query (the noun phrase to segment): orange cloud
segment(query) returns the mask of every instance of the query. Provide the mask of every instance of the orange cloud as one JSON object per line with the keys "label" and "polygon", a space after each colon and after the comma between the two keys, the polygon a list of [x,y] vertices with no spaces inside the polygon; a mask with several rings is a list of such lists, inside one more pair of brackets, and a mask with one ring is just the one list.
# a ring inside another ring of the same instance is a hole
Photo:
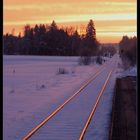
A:
{"label": "orange cloud", "polygon": [[4,33],[9,32],[11,32],[12,28],[16,28],[16,32],[22,31],[22,29],[25,24],[29,24],[33,25],[42,23],[46,24],[50,24],[54,19],[59,25],[66,25],[70,24],[76,26],[76,24],[78,25],[82,24],[86,25],[89,20],[89,19],[93,19],[95,22],[96,29],[97,31],[97,35],[102,36],[107,36],[104,38],[111,36],[116,36],[120,36],[124,33],[125,34],[126,33],[130,35],[132,34],[136,34],[136,1],[132,0],[81,0],[58,0],[60,1],[54,0],[26,0],[22,1],[16,0],[4,0]]}

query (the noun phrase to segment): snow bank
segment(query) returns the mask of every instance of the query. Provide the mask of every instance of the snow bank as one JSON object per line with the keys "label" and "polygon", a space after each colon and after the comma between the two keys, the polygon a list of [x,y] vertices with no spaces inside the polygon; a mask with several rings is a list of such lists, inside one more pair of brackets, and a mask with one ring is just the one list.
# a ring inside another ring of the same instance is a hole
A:
{"label": "snow bank", "polygon": [[117,77],[119,78],[129,76],[137,76],[137,66],[133,66],[135,67],[130,67],[129,69],[125,70],[121,69],[117,69],[119,70],[117,73]]}

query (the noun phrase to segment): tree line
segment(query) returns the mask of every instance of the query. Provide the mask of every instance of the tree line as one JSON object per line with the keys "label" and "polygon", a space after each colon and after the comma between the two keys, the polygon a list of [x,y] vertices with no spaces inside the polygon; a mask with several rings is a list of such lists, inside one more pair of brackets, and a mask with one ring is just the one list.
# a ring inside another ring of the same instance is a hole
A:
{"label": "tree line", "polygon": [[77,56],[81,55],[88,56],[92,56],[96,55],[99,51],[99,47],[100,43],[97,41],[96,36],[96,31],[95,26],[93,20],[90,20],[88,24],[87,23],[86,31],[85,35],[80,35],[76,29],[75,31],[72,27],[68,28],[69,27],[63,28],[59,28],[54,20],[50,25],[46,25],[42,24],[38,25],[37,24],[33,27],[29,26],[31,25],[26,25],[24,28],[23,36],[22,37],[20,33],[17,37],[12,34],[8,34],[8,33],[3,36],[3,53],[9,55],[17,54],[20,55],[47,55],[68,56]]}
{"label": "tree line", "polygon": [[136,36],[128,38],[130,37],[126,36],[123,36],[120,42],[119,43],[120,57],[121,57],[123,62],[126,63],[126,60],[129,61],[129,65],[131,65],[131,66],[136,64],[136,59],[137,55],[136,57],[137,47],[137,38]]}

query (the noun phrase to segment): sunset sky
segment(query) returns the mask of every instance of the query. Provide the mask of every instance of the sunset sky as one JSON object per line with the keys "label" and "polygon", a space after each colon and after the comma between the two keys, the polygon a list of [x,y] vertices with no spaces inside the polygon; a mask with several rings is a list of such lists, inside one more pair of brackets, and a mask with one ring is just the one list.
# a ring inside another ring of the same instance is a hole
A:
{"label": "sunset sky", "polygon": [[33,26],[36,24],[50,24],[54,19],[57,24],[57,25],[64,26],[68,26],[72,25],[72,26],[80,28],[86,26],[90,19],[93,19],[95,26],[96,30],[97,38],[101,43],[106,43],[110,42],[115,43],[119,42],[122,36],[125,35],[132,36],[136,35],[136,31],[137,31],[136,27],[137,13],[136,15],[137,8],[136,10],[137,6],[136,0],[4,0],[4,9],[3,13],[4,17],[4,34],[8,32],[9,33],[11,33],[13,28],[15,29],[15,35],[19,33],[19,32],[23,32],[23,27],[27,24],[29,24]]}

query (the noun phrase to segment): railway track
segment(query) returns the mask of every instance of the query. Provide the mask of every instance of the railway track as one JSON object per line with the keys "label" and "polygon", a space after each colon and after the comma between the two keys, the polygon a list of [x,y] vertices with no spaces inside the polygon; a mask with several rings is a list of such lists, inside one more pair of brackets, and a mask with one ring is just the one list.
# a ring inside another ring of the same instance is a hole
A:
{"label": "railway track", "polygon": [[88,126],[89,125],[92,118],[94,114],[94,112],[95,112],[101,97],[106,87],[110,77],[113,71],[112,69],[110,72],[111,73],[109,73],[107,78],[100,93],[97,99],[95,104],[94,105],[92,110],[90,114],[84,127],[80,135],[79,140],[83,140],[83,138]]}
{"label": "railway track", "polygon": [[[75,106],[76,106],[78,101],[72,101],[82,98],[82,100],[85,98],[80,96],[88,96],[88,94],[86,92],[85,94],[83,93],[87,86],[92,86],[92,85],[96,78],[100,76],[104,69],[105,72],[106,66],[107,65],[103,65],[91,78],[87,81],[86,82],[82,87],[69,98],[61,105],[47,117],[40,123],[29,132],[22,140],[27,140],[32,139],[34,140],[33,136],[34,138],[37,134],[38,135],[40,129],[45,129],[42,127],[47,126],[47,122],[48,124],[51,120],[52,119],[56,117],[58,113],[64,111],[66,107],[71,105],[76,104]],[[103,85],[100,92],[100,90],[97,91],[96,100],[94,98],[94,104],[92,100],[89,104],[92,104],[92,108],[91,105],[87,115],[86,116],[87,119],[86,122],[82,128],[83,128],[82,131],[81,130],[81,125],[80,128],[81,133],[80,131],[79,135],[80,134],[79,138],[77,138],[75,139],[82,140],[83,140],[85,134],[88,126],[89,125],[92,118],[96,110],[100,100],[110,78],[113,71],[113,70],[111,66],[112,61],[110,64],[110,68],[111,70],[109,72],[106,70],[105,74],[104,74],[106,78],[103,80],[101,85]],[[50,140],[46,135],[46,139]],[[88,98],[89,100],[90,98],[91,94]],[[75,111],[74,111],[75,113],[77,112]],[[84,121],[85,123],[85,118]],[[41,138],[40,140],[42,140]],[[54,138],[53,140],[55,140]]]}

